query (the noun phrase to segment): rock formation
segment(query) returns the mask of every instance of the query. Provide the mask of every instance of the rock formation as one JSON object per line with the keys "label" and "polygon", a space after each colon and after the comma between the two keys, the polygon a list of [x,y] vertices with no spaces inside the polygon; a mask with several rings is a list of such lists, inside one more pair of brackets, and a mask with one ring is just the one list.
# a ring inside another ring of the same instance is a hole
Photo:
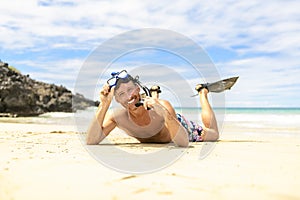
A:
{"label": "rock formation", "polygon": [[31,79],[28,75],[23,75],[19,72],[10,68],[7,63],[0,62],[0,116],[35,116],[47,112],[73,112],[79,109],[84,109],[91,106],[95,106],[97,103],[91,100],[86,99],[83,95],[79,94],[72,94],[72,92],[63,86],[59,86],[52,84],[45,83]]}

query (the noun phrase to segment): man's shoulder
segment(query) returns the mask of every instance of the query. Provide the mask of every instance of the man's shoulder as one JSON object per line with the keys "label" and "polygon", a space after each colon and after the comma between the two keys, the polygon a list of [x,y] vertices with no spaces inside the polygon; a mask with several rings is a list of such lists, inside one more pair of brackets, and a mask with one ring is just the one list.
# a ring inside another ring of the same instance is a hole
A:
{"label": "man's shoulder", "polygon": [[163,99],[159,99],[159,101],[163,106],[168,107],[172,107],[171,103],[167,100]]}

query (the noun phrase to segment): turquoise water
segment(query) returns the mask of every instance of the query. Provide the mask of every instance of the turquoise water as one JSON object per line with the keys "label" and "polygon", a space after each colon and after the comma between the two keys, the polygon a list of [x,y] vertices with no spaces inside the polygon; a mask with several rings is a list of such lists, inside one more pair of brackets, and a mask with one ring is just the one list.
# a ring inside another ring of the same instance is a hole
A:
{"label": "turquoise water", "polygon": [[[300,108],[214,108],[215,114],[220,127],[224,126],[240,130],[241,132],[245,132],[250,129],[255,130],[259,132],[270,132],[272,129],[272,132],[289,133],[295,133],[300,134]],[[181,109],[177,108],[176,111],[185,114],[186,118],[190,120],[195,121],[201,124],[201,109],[193,108],[183,108]]]}
{"label": "turquoise water", "polygon": [[[296,116],[300,115],[300,108],[213,108],[214,112],[218,115],[218,114],[227,115],[231,115],[235,114],[242,115],[250,115],[252,116],[257,115],[259,116],[264,115],[268,115],[272,116],[277,115],[291,116],[295,115]],[[201,108],[175,108],[175,111],[180,113],[184,113],[192,115],[201,113]]]}
{"label": "turquoise water", "polygon": [[[235,128],[239,128],[242,132],[244,128],[267,129],[290,130],[290,132],[300,133],[300,108],[214,108],[216,115],[217,120],[220,124],[220,126],[226,125]],[[82,129],[79,130],[82,131],[86,130],[91,120],[94,115],[97,108],[93,107],[86,110],[80,111],[76,113],[47,113],[37,117],[21,118],[0,118],[0,122],[22,123],[35,124],[72,125],[77,126],[81,125]],[[197,122],[201,124],[201,109],[197,108],[176,108],[176,112],[183,114],[187,119]]]}
{"label": "turquoise water", "polygon": [[[227,114],[300,114],[300,108],[244,108],[240,107],[238,108],[213,108],[214,111],[223,112],[224,112]],[[188,112],[194,112],[198,110],[201,111],[201,108],[194,107],[190,107],[188,108],[175,108],[176,111],[178,111],[182,110]]]}
{"label": "turquoise water", "polygon": [[226,108],[226,113],[231,114],[247,113],[248,114],[296,114],[296,115],[300,114],[300,108]]}

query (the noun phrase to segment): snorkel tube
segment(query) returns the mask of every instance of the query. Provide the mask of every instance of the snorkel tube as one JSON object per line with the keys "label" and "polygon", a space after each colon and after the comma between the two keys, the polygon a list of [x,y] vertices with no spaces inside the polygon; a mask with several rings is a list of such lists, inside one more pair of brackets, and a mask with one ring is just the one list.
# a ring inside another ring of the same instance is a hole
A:
{"label": "snorkel tube", "polygon": [[[140,85],[138,86],[142,88],[145,93],[146,96],[151,97],[152,96],[150,91],[149,88],[148,88],[144,85],[142,85],[140,81],[139,82],[138,77],[136,77],[137,81],[137,84]],[[140,102],[136,103],[135,106],[138,107],[143,105],[143,99],[141,99]],[[150,110],[150,108],[147,108],[147,110]]]}

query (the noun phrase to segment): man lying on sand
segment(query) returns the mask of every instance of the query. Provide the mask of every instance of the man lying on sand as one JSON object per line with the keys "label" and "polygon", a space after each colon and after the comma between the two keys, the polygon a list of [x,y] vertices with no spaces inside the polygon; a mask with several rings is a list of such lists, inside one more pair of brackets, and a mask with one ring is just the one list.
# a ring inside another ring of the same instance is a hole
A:
{"label": "man lying on sand", "polygon": [[[125,131],[128,135],[133,137],[143,143],[166,143],[173,142],[178,146],[183,147],[187,147],[189,142],[202,141],[215,141],[219,138],[219,134],[215,115],[210,105],[207,97],[208,91],[207,87],[203,87],[197,84],[196,89],[200,97],[200,101],[202,109],[201,117],[203,123],[202,127],[193,122],[189,122],[181,114],[176,114],[174,109],[170,102],[157,97],[147,97],[143,99],[143,106],[138,106],[141,100],[139,80],[128,74],[126,70],[122,71],[114,74],[112,76],[103,87],[100,93],[100,102],[96,115],[89,128],[87,134],[87,145],[93,145],[98,144],[116,127]],[[109,107],[113,98],[125,108],[108,112]]]}

